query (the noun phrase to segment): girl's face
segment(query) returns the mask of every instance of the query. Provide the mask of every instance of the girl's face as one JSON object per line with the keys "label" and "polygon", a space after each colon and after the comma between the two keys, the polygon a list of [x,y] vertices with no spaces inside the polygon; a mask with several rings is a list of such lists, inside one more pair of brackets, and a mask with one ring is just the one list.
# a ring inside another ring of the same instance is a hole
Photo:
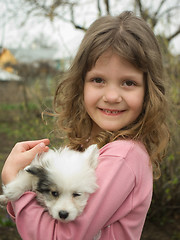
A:
{"label": "girl's face", "polygon": [[109,51],[107,51],[100,56],[95,65],[90,71],[88,71],[85,77],[84,92],[84,102],[86,110],[93,122],[92,135],[96,135],[102,130],[116,131],[121,129],[126,126],[135,121],[140,114],[142,110],[144,98],[145,90],[145,84],[143,78],[143,72],[135,67],[130,63],[116,54]]}

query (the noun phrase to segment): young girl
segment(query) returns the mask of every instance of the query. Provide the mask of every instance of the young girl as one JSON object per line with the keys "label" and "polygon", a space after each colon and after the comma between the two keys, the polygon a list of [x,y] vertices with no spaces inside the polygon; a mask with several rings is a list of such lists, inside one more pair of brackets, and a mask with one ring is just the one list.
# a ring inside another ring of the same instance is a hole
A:
{"label": "young girl", "polygon": [[[19,232],[23,240],[35,240],[54,239],[63,240],[67,239],[80,240],[90,240],[94,239],[109,240],[140,240],[143,225],[152,199],[153,171],[156,177],[160,174],[159,164],[166,148],[168,141],[168,129],[166,125],[167,103],[165,95],[162,61],[158,44],[152,31],[143,20],[135,16],[130,12],[124,12],[116,17],[108,16],[98,19],[91,25],[82,42],[71,67],[58,87],[55,96],[55,109],[59,116],[58,120],[59,128],[66,133],[71,148],[82,151],[91,144],[97,143],[100,149],[99,163],[96,171],[99,188],[90,198],[82,215],[72,222],[65,224],[53,219],[36,201],[36,194],[32,192],[27,192],[18,200],[8,204],[8,212],[15,221]],[[14,147],[5,164],[2,173],[2,180],[5,185],[13,180],[19,171],[31,162],[36,154],[48,150],[49,139],[19,143]]]}

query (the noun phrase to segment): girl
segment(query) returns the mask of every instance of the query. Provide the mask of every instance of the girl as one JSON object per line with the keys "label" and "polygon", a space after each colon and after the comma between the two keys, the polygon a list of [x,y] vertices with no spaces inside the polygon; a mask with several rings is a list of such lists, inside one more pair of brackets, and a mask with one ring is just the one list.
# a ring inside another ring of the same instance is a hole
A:
{"label": "girl", "polygon": [[[100,149],[99,164],[96,171],[99,188],[90,198],[82,215],[72,222],[64,224],[54,220],[36,201],[36,194],[32,192],[26,192],[19,200],[8,204],[8,212],[16,222],[17,228],[23,240],[66,239],[89,240],[95,239],[108,240],[136,240],[140,239],[141,234],[146,215],[149,208],[152,196],[153,170],[156,178],[160,173],[159,164],[168,142],[168,129],[166,124],[167,104],[164,85],[162,61],[158,44],[152,31],[143,20],[135,16],[130,12],[124,12],[116,17],[108,16],[98,19],[91,25],[82,42],[72,65],[57,89],[55,96],[55,109],[59,116],[58,120],[59,128],[66,133],[71,148],[82,151],[92,143],[97,143]],[[5,164],[2,173],[2,180],[5,185],[14,179],[18,171],[30,163],[37,153],[48,150],[49,139],[20,143],[14,147]]]}

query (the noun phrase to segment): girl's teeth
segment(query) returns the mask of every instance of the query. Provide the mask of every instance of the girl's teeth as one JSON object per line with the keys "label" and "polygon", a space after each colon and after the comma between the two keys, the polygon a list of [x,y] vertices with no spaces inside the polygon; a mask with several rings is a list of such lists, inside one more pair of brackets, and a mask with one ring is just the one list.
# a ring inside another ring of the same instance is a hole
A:
{"label": "girl's teeth", "polygon": [[105,112],[110,113],[116,114],[120,112],[118,111],[116,111],[104,110]]}

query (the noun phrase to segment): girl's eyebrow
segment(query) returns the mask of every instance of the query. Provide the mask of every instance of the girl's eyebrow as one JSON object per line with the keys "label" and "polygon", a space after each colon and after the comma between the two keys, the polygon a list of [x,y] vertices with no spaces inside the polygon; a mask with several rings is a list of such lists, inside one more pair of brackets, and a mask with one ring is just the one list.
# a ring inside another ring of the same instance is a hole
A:
{"label": "girl's eyebrow", "polygon": [[98,74],[102,75],[104,73],[102,71],[94,70],[96,69],[92,69],[86,73],[89,75],[91,74],[96,75],[97,74],[98,76]]}
{"label": "girl's eyebrow", "polygon": [[[142,78],[138,78],[142,76],[141,74],[143,73],[139,72],[128,72],[128,73],[121,76],[120,79],[124,79],[137,80],[141,79]],[[91,71],[87,72],[87,75],[90,77],[98,76],[99,77],[106,77],[106,74],[102,71],[94,70],[89,70]]]}
{"label": "girl's eyebrow", "polygon": [[85,78],[89,77],[87,78],[98,77],[103,77],[101,78],[105,77],[105,73],[104,75],[103,72],[101,72],[94,70],[89,70],[91,71],[87,72]]}

